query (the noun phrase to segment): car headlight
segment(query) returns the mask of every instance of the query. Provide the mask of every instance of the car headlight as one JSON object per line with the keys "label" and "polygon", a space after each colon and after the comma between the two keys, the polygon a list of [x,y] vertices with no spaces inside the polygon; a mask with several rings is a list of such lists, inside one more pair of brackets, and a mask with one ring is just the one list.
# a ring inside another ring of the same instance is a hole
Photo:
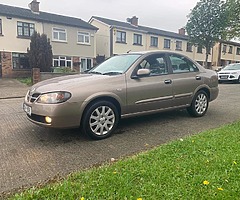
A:
{"label": "car headlight", "polygon": [[62,91],[58,92],[54,92],[43,94],[41,94],[37,100],[37,103],[50,104],[54,104],[61,103],[66,101],[71,98],[71,93],[67,92],[63,92]]}

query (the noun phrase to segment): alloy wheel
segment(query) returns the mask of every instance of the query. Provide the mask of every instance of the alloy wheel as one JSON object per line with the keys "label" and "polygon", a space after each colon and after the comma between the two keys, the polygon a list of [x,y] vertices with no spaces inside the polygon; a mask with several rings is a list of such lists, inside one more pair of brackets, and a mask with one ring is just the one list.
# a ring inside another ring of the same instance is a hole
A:
{"label": "alloy wheel", "polygon": [[95,134],[100,136],[103,135],[107,134],[113,127],[115,123],[115,114],[113,110],[110,107],[106,106],[98,106],[91,114],[89,120],[89,124],[91,131]]}

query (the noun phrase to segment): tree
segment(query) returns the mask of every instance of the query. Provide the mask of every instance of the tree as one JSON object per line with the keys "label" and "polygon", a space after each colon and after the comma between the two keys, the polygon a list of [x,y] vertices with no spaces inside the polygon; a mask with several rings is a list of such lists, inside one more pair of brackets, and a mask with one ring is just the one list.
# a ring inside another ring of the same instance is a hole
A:
{"label": "tree", "polygon": [[227,29],[226,34],[229,39],[231,39],[235,37],[239,38],[240,36],[240,14],[239,16],[240,10],[240,1],[238,0],[228,0],[226,1],[226,5],[228,20],[229,20]]}
{"label": "tree", "polygon": [[52,48],[50,42],[49,38],[48,40],[46,33],[41,35],[35,31],[31,37],[30,48],[28,51],[29,63],[31,68],[40,68],[40,71],[43,72],[49,72],[51,71],[52,63],[52,56],[53,58],[52,52]]}
{"label": "tree", "polygon": [[188,34],[189,38],[189,40],[192,44],[204,47],[206,50],[205,63],[205,67],[207,67],[208,56],[212,47],[216,44],[215,43],[221,39],[224,39],[224,36],[225,30],[227,26],[228,19],[226,16],[226,7],[225,2],[224,2],[220,0],[200,0],[192,10],[191,12],[188,16],[188,21],[186,25],[186,30]]}

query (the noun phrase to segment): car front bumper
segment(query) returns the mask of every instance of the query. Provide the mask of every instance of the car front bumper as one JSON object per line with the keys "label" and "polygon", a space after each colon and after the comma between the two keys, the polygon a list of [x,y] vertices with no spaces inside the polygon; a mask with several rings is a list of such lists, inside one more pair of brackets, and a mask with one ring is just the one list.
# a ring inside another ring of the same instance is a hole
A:
{"label": "car front bumper", "polygon": [[237,81],[239,77],[237,74],[219,74],[218,77],[218,81]]}
{"label": "car front bumper", "polygon": [[[29,120],[34,123],[38,125],[47,127],[56,128],[72,128],[79,127],[80,125],[81,117],[82,113],[81,108],[82,103],[76,102],[72,103],[66,102],[58,104],[46,104],[32,103],[25,101],[24,102],[23,106]],[[50,118],[52,122],[49,122],[46,118],[46,117]]]}

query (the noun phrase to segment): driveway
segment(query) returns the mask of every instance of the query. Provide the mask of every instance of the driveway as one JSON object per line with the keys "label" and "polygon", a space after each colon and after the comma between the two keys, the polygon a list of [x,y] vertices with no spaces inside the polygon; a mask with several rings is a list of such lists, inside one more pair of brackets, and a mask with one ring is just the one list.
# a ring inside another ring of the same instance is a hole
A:
{"label": "driveway", "polygon": [[119,158],[137,153],[165,143],[171,140],[178,139],[189,135],[196,134],[201,131],[221,126],[225,124],[240,120],[240,108],[239,104],[240,92],[240,85],[232,84],[220,84],[220,93],[218,99],[211,103],[206,116],[199,118],[193,118],[189,116],[185,110],[122,120],[119,127],[114,135],[107,139],[99,141],[92,141],[80,133],[78,129],[64,130],[52,130],[37,126],[29,122],[21,108],[23,98],[0,99],[0,178],[0,193],[11,191],[15,191],[23,187],[27,187],[41,183],[45,183],[49,180],[65,176],[72,172],[110,161],[111,158]]}
{"label": "driveway", "polygon": [[0,99],[11,98],[18,98],[23,97],[26,93],[28,88],[29,87],[15,79],[7,79],[0,78]]}

